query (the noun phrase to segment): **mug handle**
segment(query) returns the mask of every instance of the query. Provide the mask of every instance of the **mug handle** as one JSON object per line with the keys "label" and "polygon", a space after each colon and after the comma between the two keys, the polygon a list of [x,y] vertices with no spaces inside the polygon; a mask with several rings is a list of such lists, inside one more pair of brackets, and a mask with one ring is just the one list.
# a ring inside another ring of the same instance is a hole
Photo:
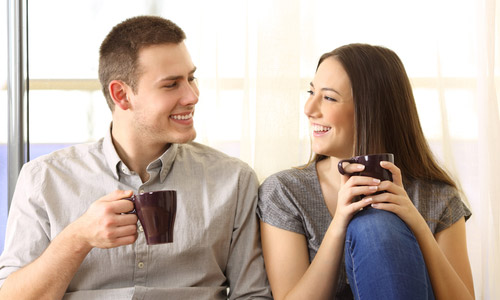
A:
{"label": "mug handle", "polygon": [[131,195],[133,196],[127,198],[123,198],[123,200],[127,200],[132,201],[134,205],[134,209],[131,211],[124,213],[127,214],[136,214],[135,199],[135,195]]}
{"label": "mug handle", "polygon": [[342,159],[344,160],[340,160],[338,164],[338,170],[340,174],[345,175],[348,173],[346,172],[345,171],[343,167],[343,163],[347,162],[350,163],[355,163],[355,160],[351,159]]}

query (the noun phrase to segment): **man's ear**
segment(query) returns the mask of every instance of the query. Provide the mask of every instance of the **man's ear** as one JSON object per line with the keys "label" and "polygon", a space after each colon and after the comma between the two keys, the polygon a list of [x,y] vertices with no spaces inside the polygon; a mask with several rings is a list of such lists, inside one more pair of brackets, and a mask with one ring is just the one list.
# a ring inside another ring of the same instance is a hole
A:
{"label": "man's ear", "polygon": [[108,85],[110,95],[115,105],[123,110],[126,110],[130,108],[130,104],[129,100],[127,96],[127,91],[131,90],[130,89],[127,84],[122,81],[118,80],[113,80],[109,83],[109,87]]}

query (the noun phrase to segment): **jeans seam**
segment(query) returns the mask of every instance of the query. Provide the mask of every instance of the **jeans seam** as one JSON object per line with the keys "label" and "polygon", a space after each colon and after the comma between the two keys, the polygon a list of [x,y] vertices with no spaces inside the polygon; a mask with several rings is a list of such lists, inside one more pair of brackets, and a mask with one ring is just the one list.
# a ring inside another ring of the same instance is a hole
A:
{"label": "jeans seam", "polygon": [[355,281],[351,284],[356,284],[355,289],[357,296],[356,300],[357,298],[358,300],[360,299],[359,290],[357,284],[356,273],[355,275],[354,268],[354,258],[352,254],[352,248],[350,247],[351,244],[349,240],[346,240],[346,244],[350,245],[349,246],[348,248],[349,250],[349,255],[351,260],[352,266],[352,276],[354,280]]}

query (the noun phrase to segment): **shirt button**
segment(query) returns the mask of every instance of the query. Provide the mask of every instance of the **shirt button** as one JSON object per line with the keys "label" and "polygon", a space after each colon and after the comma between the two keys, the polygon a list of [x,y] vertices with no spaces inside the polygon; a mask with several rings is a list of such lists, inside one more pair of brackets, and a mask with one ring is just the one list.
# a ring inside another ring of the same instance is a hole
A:
{"label": "shirt button", "polygon": [[143,228],[141,224],[140,226],[139,224],[138,229],[140,232],[143,232]]}
{"label": "shirt button", "polygon": [[143,262],[139,262],[137,266],[138,266],[138,268],[142,269],[144,267],[144,263]]}

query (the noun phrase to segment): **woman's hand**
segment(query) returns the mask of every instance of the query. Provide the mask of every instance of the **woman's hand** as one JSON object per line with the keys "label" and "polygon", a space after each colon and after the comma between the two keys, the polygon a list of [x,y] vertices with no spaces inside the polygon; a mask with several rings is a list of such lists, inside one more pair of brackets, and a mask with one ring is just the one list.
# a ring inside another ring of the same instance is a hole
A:
{"label": "woman's hand", "polygon": [[382,181],[378,187],[378,191],[383,193],[376,195],[369,195],[360,201],[370,205],[376,209],[380,209],[392,212],[399,216],[413,231],[419,226],[426,225],[425,221],[412,202],[409,198],[404,188],[402,181],[402,177],[400,169],[391,162],[383,161],[379,164],[392,173],[393,181]]}
{"label": "woman's hand", "polygon": [[381,209],[395,213],[405,222],[415,235],[425,260],[436,299],[474,299],[474,291],[472,275],[468,258],[464,217],[434,236],[422,216],[409,198],[403,186],[401,172],[395,165],[389,162],[381,162],[381,166],[391,172],[393,177],[393,182],[388,181],[380,182],[379,191],[385,191],[384,193],[365,197],[362,201],[369,203],[376,209]]}
{"label": "woman's hand", "polygon": [[[337,206],[335,212],[334,219],[341,227],[344,231],[354,215],[365,207],[371,204],[373,202],[359,201],[353,201],[358,197],[362,195],[371,195],[379,190],[380,180],[371,177],[342,175],[341,178],[341,186],[338,193]],[[358,172],[362,171],[366,167],[361,164],[356,164],[352,163],[345,167],[346,174]]]}

